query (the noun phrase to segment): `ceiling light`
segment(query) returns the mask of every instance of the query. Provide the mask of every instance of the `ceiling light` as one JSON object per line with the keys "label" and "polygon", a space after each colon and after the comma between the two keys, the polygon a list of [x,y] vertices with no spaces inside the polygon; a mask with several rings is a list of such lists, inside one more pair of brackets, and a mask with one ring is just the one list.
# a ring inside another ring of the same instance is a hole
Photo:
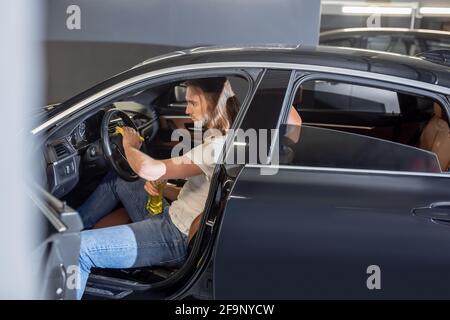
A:
{"label": "ceiling light", "polygon": [[371,14],[394,15],[412,15],[412,8],[400,7],[387,7],[367,6],[342,6],[342,13],[347,14],[372,15]]}
{"label": "ceiling light", "polygon": [[422,15],[440,15],[444,16],[446,15],[450,15],[450,8],[436,7],[422,7],[419,9],[419,13]]}

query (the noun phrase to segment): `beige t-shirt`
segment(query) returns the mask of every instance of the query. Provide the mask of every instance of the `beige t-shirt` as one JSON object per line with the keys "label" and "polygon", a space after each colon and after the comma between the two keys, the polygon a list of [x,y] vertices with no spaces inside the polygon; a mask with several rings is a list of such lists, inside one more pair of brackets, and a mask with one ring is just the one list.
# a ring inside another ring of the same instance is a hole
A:
{"label": "beige t-shirt", "polygon": [[212,136],[204,138],[204,143],[188,151],[185,155],[204,172],[202,174],[188,178],[180,192],[177,199],[171,205],[169,209],[169,214],[174,225],[183,233],[188,235],[189,229],[192,222],[203,210],[205,205],[209,190],[210,182],[216,164],[226,138],[226,136]]}

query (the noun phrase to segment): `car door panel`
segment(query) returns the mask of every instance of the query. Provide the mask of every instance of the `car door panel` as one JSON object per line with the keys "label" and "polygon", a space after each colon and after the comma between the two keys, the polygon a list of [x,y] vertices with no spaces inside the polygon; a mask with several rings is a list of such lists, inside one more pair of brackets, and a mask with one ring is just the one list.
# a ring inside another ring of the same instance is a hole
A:
{"label": "car door panel", "polygon": [[32,257],[35,266],[39,266],[34,271],[39,282],[38,299],[76,299],[76,280],[80,247],[80,232],[83,227],[82,221],[77,212],[70,208],[41,188],[36,185],[29,194],[32,201],[39,209],[41,216],[41,221],[40,225],[43,236],[42,242],[33,250]]}
{"label": "car door panel", "polygon": [[[247,166],[240,174],[228,202],[221,227],[215,262],[215,298],[261,299],[358,298],[368,299],[427,298],[450,298],[450,275],[446,271],[450,266],[450,223],[438,223],[427,217],[414,215],[412,211],[416,208],[428,207],[434,202],[450,201],[448,177],[438,175],[403,174],[325,169],[311,169],[299,167],[282,167],[276,175],[261,175],[258,166]],[[367,269],[374,265],[380,268],[381,289],[369,289],[367,285],[370,275]]]}

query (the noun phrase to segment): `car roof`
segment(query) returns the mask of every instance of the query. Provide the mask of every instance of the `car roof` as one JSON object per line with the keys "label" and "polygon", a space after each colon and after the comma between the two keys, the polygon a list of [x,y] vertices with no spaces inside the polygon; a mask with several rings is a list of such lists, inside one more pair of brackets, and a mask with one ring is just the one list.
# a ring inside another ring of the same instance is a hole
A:
{"label": "car roof", "polygon": [[275,64],[280,63],[296,65],[310,65],[339,68],[377,73],[388,75],[450,87],[450,67],[448,67],[427,61],[421,58],[405,56],[400,54],[361,49],[323,46],[277,45],[250,45],[252,46],[202,47],[180,51],[150,59],[129,70],[129,72],[143,73],[163,68],[193,64],[231,62],[242,64],[249,63],[271,63]]}
{"label": "car roof", "polygon": [[134,77],[163,69],[192,65],[199,66],[205,64],[219,65],[225,63],[231,67],[234,63],[241,68],[247,65],[251,67],[257,64],[262,68],[285,64],[294,67],[298,65],[306,65],[337,68],[383,74],[434,84],[450,88],[450,68],[415,57],[411,57],[398,54],[360,49],[323,46],[302,46],[297,44],[291,45],[271,45],[262,45],[201,47],[191,49],[176,51],[149,59],[119,74],[114,76],[95,86],[64,102],[61,107],[64,108],[85,98],[97,92]]}
{"label": "car roof", "polygon": [[421,36],[429,38],[446,38],[450,39],[450,32],[446,31],[433,30],[429,29],[421,29],[399,28],[392,28],[374,27],[372,28],[350,28],[336,29],[322,32],[320,35],[321,39],[332,38],[337,37],[354,35],[373,34],[385,34],[390,35],[395,34],[408,35]]}

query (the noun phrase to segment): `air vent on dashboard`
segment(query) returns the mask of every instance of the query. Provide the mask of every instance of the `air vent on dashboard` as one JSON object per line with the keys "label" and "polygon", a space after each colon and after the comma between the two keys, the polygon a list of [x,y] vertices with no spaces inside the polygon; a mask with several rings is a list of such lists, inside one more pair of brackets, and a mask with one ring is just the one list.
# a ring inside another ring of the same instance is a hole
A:
{"label": "air vent on dashboard", "polygon": [[58,145],[54,145],[54,148],[57,159],[61,159],[69,155],[70,153],[69,149],[68,148],[65,144],[56,144]]}

